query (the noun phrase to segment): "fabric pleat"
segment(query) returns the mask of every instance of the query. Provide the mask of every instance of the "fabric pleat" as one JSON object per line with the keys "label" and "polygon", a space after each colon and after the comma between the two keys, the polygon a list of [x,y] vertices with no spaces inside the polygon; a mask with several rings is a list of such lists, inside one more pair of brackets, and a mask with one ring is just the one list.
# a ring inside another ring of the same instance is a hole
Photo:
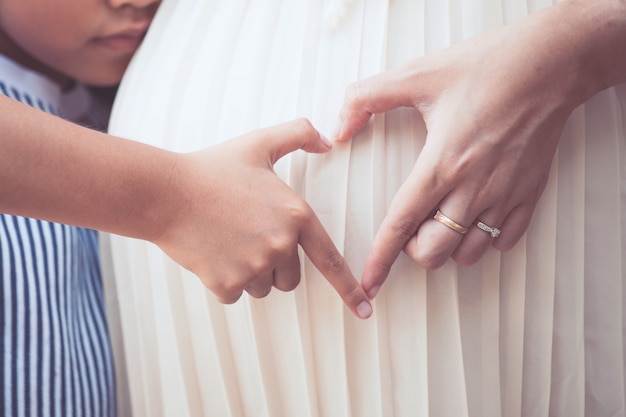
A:
{"label": "fabric pleat", "polygon": [[[135,416],[414,416],[625,416],[624,288],[626,168],[625,164],[626,88],[621,86],[600,93],[573,113],[567,124],[545,189],[526,235],[506,254],[490,249],[476,266],[459,268],[452,260],[436,271],[426,272],[401,253],[375,303],[375,316],[365,322],[354,318],[315,266],[301,253],[302,282],[293,293],[274,291],[262,300],[245,296],[233,305],[221,305],[193,274],[179,267],[152,244],[111,235],[112,273],[114,277],[132,411]],[[111,133],[181,152],[197,150],[258,128],[306,116],[324,133],[333,127],[348,84],[512,21],[552,4],[552,0],[164,0],[148,35],[125,76],[112,114]],[[405,108],[374,116],[364,130],[326,155],[309,155],[299,150],[277,162],[275,172],[312,206],[356,276],[360,276],[376,231],[393,197],[415,163],[428,133],[417,111]]]}

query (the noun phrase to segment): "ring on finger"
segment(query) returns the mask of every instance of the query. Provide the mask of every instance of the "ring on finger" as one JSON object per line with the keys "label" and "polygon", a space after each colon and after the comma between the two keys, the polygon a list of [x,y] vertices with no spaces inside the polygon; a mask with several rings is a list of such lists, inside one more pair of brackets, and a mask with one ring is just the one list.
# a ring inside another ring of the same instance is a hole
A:
{"label": "ring on finger", "polygon": [[490,233],[493,238],[497,238],[500,235],[501,231],[496,227],[491,227],[484,223],[479,220],[477,220],[474,224],[479,228],[484,231]]}
{"label": "ring on finger", "polygon": [[467,233],[468,229],[465,227],[457,223],[443,214],[440,210],[437,210],[433,218],[434,219],[439,222],[451,229],[461,234]]}

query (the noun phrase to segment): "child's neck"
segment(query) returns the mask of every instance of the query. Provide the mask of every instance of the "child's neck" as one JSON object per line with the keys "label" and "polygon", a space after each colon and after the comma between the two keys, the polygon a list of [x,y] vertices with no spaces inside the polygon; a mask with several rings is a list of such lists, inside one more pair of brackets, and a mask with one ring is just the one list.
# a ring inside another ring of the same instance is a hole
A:
{"label": "child's neck", "polygon": [[4,55],[19,64],[23,66],[39,73],[45,76],[60,86],[64,90],[69,89],[74,83],[72,79],[58,72],[37,60],[27,53],[0,29],[0,54]]}

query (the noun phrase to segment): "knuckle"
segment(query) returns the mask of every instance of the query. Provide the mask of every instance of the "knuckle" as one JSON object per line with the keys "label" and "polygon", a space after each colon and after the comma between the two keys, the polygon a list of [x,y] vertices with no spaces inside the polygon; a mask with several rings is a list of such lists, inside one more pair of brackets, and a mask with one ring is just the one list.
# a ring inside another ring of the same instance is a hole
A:
{"label": "knuckle", "polygon": [[216,295],[219,302],[223,304],[232,304],[239,300],[243,292],[243,288],[230,284],[226,282],[221,282],[208,288]]}
{"label": "knuckle", "polygon": [[266,286],[268,287],[250,287],[246,289],[246,292],[251,296],[255,298],[263,298],[267,296],[271,291],[271,286]]}
{"label": "knuckle", "polygon": [[395,260],[387,261],[378,260],[369,264],[368,266],[372,271],[374,275],[379,276],[384,276],[386,277],[389,273],[393,265],[394,261]]}
{"label": "knuckle", "polygon": [[506,252],[511,250],[516,244],[518,239],[512,239],[509,237],[505,235],[501,235],[496,239],[494,240],[492,244],[494,248],[502,252]]}
{"label": "knuckle", "polygon": [[[279,233],[274,233],[269,236],[266,244],[271,254],[271,257],[276,256],[283,257],[281,256],[293,253],[295,246],[294,240],[295,238],[287,234]],[[259,262],[257,266],[267,268],[268,266],[266,261],[265,265]]]}
{"label": "knuckle", "polygon": [[419,226],[419,222],[413,219],[409,218],[403,218],[391,224],[391,230],[397,237],[401,238],[406,241],[414,235],[417,230]]}
{"label": "knuckle", "polygon": [[305,136],[313,134],[316,130],[311,122],[306,118],[299,118],[293,121],[294,125],[297,132],[296,136]]}
{"label": "knuckle", "polygon": [[464,172],[465,170],[462,160],[461,162],[456,156],[452,157],[446,157],[445,154],[442,158],[442,162],[438,168],[437,175],[439,180],[438,183],[445,188],[448,189],[459,182],[459,180],[467,177]]}
{"label": "knuckle", "polygon": [[241,293],[233,297],[227,298],[220,297],[218,298],[220,303],[225,304],[233,304],[237,302],[241,297],[242,294]]}
{"label": "knuckle", "polygon": [[350,109],[358,109],[362,108],[367,99],[369,95],[369,83],[367,79],[363,79],[365,80],[360,80],[353,83],[346,89],[345,100],[346,106]]}
{"label": "knuckle", "polygon": [[507,252],[513,249],[517,244],[522,237],[526,230],[528,223],[524,222],[520,224],[512,224],[506,225],[501,229],[501,233],[498,237],[493,240],[492,245],[494,248],[502,252]]}
{"label": "knuckle", "polygon": [[452,255],[452,259],[458,264],[462,266],[466,266],[466,267],[474,265],[480,258],[480,255],[474,254],[467,254],[463,253],[465,254],[454,254]]}
{"label": "knuckle", "polygon": [[[219,297],[221,302],[230,304],[236,301],[240,297],[243,290],[243,287],[237,279],[221,279],[210,288],[215,294]],[[222,301],[223,300],[233,300],[232,302]]]}
{"label": "knuckle", "polygon": [[344,259],[340,253],[335,251],[330,251],[327,255],[325,259],[326,269],[331,272],[335,273],[339,273],[344,272],[346,267],[346,263]]}
{"label": "knuckle", "polygon": [[288,202],[283,205],[283,209],[287,214],[288,217],[292,219],[298,223],[309,222],[314,216],[313,212],[311,208],[303,199],[299,198],[294,198]]}
{"label": "knuckle", "polygon": [[300,277],[299,270],[297,274],[297,275],[288,280],[277,283],[275,285],[276,288],[281,291],[288,292],[292,291],[299,285],[300,281]]}
{"label": "knuckle", "polygon": [[258,276],[245,270],[245,267],[243,270],[238,268],[237,271],[224,271],[218,274],[214,274],[208,279],[202,281],[208,289],[215,294],[220,302],[224,304],[231,304],[236,302],[241,297],[242,293],[250,287],[254,277]]}
{"label": "knuckle", "polygon": [[436,251],[431,250],[427,250],[417,249],[412,255],[412,257],[419,265],[428,270],[434,270],[439,268],[444,265],[447,260],[449,256],[448,254]]}
{"label": "knuckle", "polygon": [[254,278],[264,274],[272,269],[272,264],[269,258],[271,257],[258,256],[254,256],[249,259],[246,263],[244,268],[247,274],[251,278],[245,281],[250,281]]}
{"label": "knuckle", "polygon": [[451,240],[449,235],[439,233],[434,227],[436,222],[431,223],[427,223],[421,228],[416,238],[411,240],[409,245],[405,245],[405,250],[413,260],[421,266],[428,270],[433,270],[443,266],[455,250],[459,243],[455,237]]}
{"label": "knuckle", "polygon": [[345,303],[349,305],[354,305],[361,301],[365,297],[362,290],[360,285],[355,282],[355,283],[346,288],[346,290],[341,296]]}
{"label": "knuckle", "polygon": [[474,151],[466,149],[460,150],[454,146],[443,150],[438,161],[435,172],[437,185],[449,189],[460,183],[470,181],[482,185],[475,191],[488,190],[492,188],[489,184],[484,184],[490,181],[491,176],[478,175],[482,172],[476,168],[477,161],[482,161],[483,158]]}
{"label": "knuckle", "polygon": [[446,259],[445,258],[437,257],[432,257],[428,258],[424,258],[420,260],[417,260],[417,263],[427,270],[435,270],[441,267],[445,264]]}

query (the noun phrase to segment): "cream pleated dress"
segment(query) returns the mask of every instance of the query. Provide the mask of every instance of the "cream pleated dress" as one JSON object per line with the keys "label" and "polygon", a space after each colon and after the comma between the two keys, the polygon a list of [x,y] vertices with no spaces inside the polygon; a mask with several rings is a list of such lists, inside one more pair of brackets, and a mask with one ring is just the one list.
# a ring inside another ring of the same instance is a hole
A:
{"label": "cream pleated dress", "polygon": [[[451,261],[436,271],[426,272],[401,254],[375,302],[375,316],[365,321],[354,318],[328,283],[303,254],[302,283],[293,293],[274,291],[262,300],[244,296],[235,305],[221,305],[194,275],[179,267],[152,244],[113,236],[111,246],[132,410],[135,416],[283,416],[287,417],[494,416],[626,416],[624,331],[626,178],[625,131],[626,88],[608,89],[575,111],[566,126],[549,181],[526,235],[512,251],[503,254],[491,248],[476,266],[463,269]],[[544,0],[165,0],[143,45],[122,84],[112,117],[111,133],[180,152],[198,150],[249,131],[304,116],[325,133],[332,129],[348,84],[506,23],[553,4]],[[356,275],[360,276],[374,236],[393,195],[409,173],[424,142],[427,130],[414,109],[399,109],[376,117],[351,141],[322,156],[296,152],[278,161],[276,172],[310,203]]]}

